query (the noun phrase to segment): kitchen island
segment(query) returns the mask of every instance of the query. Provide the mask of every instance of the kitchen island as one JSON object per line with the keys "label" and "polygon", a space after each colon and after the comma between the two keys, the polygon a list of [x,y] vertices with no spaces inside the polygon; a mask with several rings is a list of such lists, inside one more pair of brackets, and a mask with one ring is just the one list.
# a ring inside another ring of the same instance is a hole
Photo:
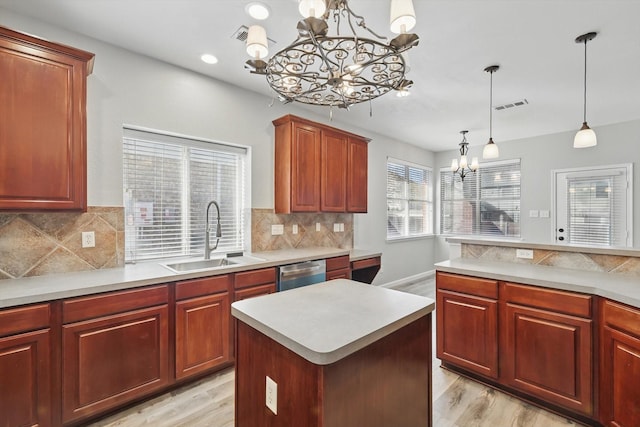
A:
{"label": "kitchen island", "polygon": [[431,299],[342,279],[327,282],[243,301],[232,303],[232,313],[238,320],[236,332],[236,426],[304,426],[331,427],[354,426],[382,427],[395,426],[431,426],[431,314],[435,303]]}

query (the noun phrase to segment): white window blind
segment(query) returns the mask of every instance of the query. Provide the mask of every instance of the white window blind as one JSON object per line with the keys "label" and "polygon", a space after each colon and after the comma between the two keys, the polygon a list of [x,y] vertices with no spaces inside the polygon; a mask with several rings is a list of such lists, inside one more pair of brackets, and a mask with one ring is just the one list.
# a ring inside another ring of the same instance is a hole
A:
{"label": "white window blind", "polygon": [[399,160],[388,158],[387,163],[387,238],[391,239],[427,235],[433,233],[433,195],[432,170],[423,166],[413,164]]}
{"label": "white window blind", "polygon": [[[245,174],[246,148],[135,129],[125,128],[123,140],[123,175],[125,215],[125,262],[171,257],[203,255],[206,205],[212,200],[217,201],[220,207],[222,237],[216,251],[223,252],[242,250],[244,246]],[[216,213],[213,205],[210,212],[210,224],[216,224]],[[215,245],[215,234],[212,232],[211,243]]]}
{"label": "white window blind", "polygon": [[520,235],[520,159],[482,163],[477,172],[467,175],[463,182],[458,174],[454,174],[447,167],[440,170],[440,195],[441,203],[440,215],[441,233],[449,234],[515,237]]}
{"label": "white window blind", "polygon": [[566,227],[566,232],[558,234],[565,237],[566,243],[580,245],[631,246],[631,229],[630,220],[631,198],[630,181],[631,165],[588,169],[557,174],[559,185],[559,191],[565,191],[566,198],[560,195],[559,199],[567,205],[558,207],[559,216],[567,216],[558,220],[558,228]]}

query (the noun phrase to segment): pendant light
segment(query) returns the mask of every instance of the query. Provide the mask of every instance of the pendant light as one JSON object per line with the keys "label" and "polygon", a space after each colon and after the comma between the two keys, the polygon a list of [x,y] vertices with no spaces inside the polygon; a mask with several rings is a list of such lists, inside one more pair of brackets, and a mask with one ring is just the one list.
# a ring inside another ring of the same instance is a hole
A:
{"label": "pendant light", "polygon": [[498,147],[494,142],[492,138],[492,112],[493,108],[492,99],[493,92],[492,85],[492,79],[493,73],[499,69],[499,65],[493,65],[485,68],[484,71],[490,73],[490,132],[489,139],[488,143],[484,146],[483,151],[483,159],[493,159],[499,157],[499,151]]}
{"label": "pendant light", "polygon": [[587,126],[586,113],[586,103],[587,81],[587,42],[595,38],[597,34],[596,32],[591,32],[578,36],[575,40],[576,43],[584,43],[584,92],[583,115],[583,124],[581,128],[575,136],[573,146],[575,148],[582,148],[591,147],[597,145],[597,140],[595,132]]}

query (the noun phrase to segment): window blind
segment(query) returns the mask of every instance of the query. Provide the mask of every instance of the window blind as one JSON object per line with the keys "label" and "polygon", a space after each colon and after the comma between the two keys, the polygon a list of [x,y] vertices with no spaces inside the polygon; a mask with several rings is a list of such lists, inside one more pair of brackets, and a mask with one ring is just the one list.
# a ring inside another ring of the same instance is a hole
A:
{"label": "window blind", "polygon": [[387,163],[387,239],[417,236],[433,233],[433,195],[432,173],[431,169],[399,160],[388,158]]}
{"label": "window blind", "polygon": [[[125,128],[123,139],[123,174],[125,217],[125,262],[171,257],[203,255],[206,206],[212,200],[216,200],[220,207],[222,237],[216,250],[222,252],[242,250],[244,246],[245,175],[246,149],[236,146],[214,143],[159,133]],[[215,208],[211,207],[210,224],[216,224]],[[211,236],[211,244],[215,245],[215,237]]]}
{"label": "window blind", "polygon": [[441,233],[448,234],[474,235],[515,237],[520,235],[520,159],[482,163],[477,172],[466,176],[463,182],[459,176],[444,168],[440,170],[440,194],[441,204],[440,215]]}
{"label": "window blind", "polygon": [[627,181],[626,174],[618,173],[600,176],[567,178],[567,189],[568,237],[569,243],[574,244],[618,246],[625,246],[627,237],[626,226],[626,203]]}

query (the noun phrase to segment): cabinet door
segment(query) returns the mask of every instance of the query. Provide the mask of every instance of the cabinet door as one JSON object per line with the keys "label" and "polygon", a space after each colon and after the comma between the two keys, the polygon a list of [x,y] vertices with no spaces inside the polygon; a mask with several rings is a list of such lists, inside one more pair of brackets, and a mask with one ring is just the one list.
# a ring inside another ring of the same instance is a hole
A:
{"label": "cabinet door", "polygon": [[277,284],[273,283],[245,288],[235,291],[235,301],[237,301],[249,298],[270,294],[276,292],[276,285]]}
{"label": "cabinet door", "polygon": [[347,177],[347,151],[348,137],[345,135],[328,131],[323,131],[321,142],[321,211],[326,212],[346,212]]}
{"label": "cabinet door", "polygon": [[162,305],[63,325],[63,421],[67,422],[98,413],[155,391],[167,385],[169,381],[168,306]]}
{"label": "cabinet door", "polygon": [[292,191],[291,198],[291,210],[294,212],[319,212],[320,206],[320,130],[314,127],[293,122],[293,132],[291,156],[292,166],[291,187]]}
{"label": "cabinet door", "polygon": [[181,379],[210,369],[230,361],[230,338],[231,334],[230,325],[230,308],[229,293],[218,294],[195,298],[176,302],[176,348],[175,371],[176,379]]}
{"label": "cabinet door", "polygon": [[368,146],[366,141],[353,138],[349,138],[348,149],[347,174],[347,211],[355,213],[366,213],[368,208],[368,201],[367,197],[368,187]]}
{"label": "cabinet door", "polygon": [[50,344],[49,329],[0,338],[0,426],[51,426],[51,385]]}
{"label": "cabinet door", "polygon": [[640,370],[640,310],[602,299],[602,316],[600,366],[600,412],[602,425],[614,427],[628,427],[640,425]]}
{"label": "cabinet door", "polygon": [[592,320],[514,304],[506,303],[504,307],[503,342],[501,377],[506,385],[519,389],[554,404],[589,415],[593,412],[592,379]]}
{"label": "cabinet door", "polygon": [[498,374],[498,323],[497,300],[445,290],[437,289],[436,295],[437,333],[437,357],[444,361],[449,362],[468,370],[497,380]]}
{"label": "cabinet door", "polygon": [[0,29],[0,74],[4,82],[0,85],[0,116],[3,122],[0,134],[0,209],[66,209],[86,210],[86,76],[90,71],[93,54],[51,43],[5,29]]}

